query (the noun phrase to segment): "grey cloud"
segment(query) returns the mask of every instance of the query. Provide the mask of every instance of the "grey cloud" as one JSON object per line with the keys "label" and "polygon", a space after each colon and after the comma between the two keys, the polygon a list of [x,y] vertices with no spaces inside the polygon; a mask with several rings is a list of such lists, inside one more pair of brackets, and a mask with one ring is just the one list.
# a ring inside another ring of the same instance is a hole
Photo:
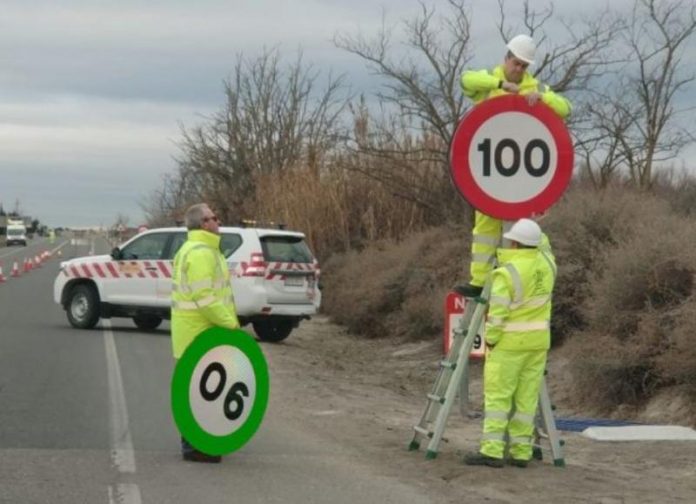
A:
{"label": "grey cloud", "polygon": [[[158,185],[162,174],[173,169],[180,122],[192,127],[224,103],[222,81],[230,75],[239,52],[252,57],[265,48],[279,47],[289,63],[301,47],[305,61],[324,73],[344,74],[355,92],[373,93],[379,83],[358,57],[336,49],[331,41],[336,32],[373,37],[381,25],[383,7],[388,25],[395,25],[395,37],[399,32],[401,20],[419,11],[417,0],[253,0],[137,0],[101,1],[87,0],[16,0],[3,2],[0,26],[0,200],[8,207],[19,197],[27,211],[52,224],[95,224],[112,221],[117,213],[131,215],[133,223],[141,219],[138,201]],[[496,29],[497,3],[489,0],[472,0],[469,4],[473,20],[473,66],[491,66],[499,61],[505,51]],[[556,13],[564,16],[595,15],[608,3],[604,0],[556,1]],[[442,16],[448,11],[446,1],[430,1]],[[614,0],[612,8],[630,5],[633,0]],[[685,64],[693,65],[696,51],[685,54]],[[680,100],[693,101],[692,93],[680,96]]]}

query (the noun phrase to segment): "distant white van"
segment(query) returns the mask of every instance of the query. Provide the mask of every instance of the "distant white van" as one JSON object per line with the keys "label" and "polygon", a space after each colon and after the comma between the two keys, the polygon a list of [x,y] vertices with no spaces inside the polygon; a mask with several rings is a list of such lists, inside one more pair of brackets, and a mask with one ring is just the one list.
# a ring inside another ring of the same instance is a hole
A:
{"label": "distant white van", "polygon": [[8,224],[7,229],[6,244],[7,246],[14,245],[18,245],[27,246],[26,227],[22,224]]}

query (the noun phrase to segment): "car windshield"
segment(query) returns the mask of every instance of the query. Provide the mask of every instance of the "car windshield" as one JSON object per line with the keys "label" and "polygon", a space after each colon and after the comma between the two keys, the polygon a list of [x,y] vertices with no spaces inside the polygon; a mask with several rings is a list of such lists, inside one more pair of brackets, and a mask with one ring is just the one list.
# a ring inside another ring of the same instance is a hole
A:
{"label": "car windshield", "polygon": [[20,236],[24,234],[24,231],[17,229],[9,229],[7,232],[8,236]]}

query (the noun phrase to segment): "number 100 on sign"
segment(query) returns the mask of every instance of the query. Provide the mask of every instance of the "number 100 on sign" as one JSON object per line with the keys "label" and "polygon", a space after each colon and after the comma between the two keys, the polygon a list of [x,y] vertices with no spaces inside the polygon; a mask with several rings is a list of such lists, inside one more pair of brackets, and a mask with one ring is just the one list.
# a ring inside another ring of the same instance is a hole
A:
{"label": "number 100 on sign", "polygon": [[485,214],[501,219],[510,220],[525,217],[545,211],[558,200],[565,190],[572,176],[573,160],[573,150],[572,141],[564,123],[550,107],[540,102],[530,105],[523,96],[509,95],[483,101],[467,113],[458,126],[453,137],[450,152],[450,168],[453,181],[462,196],[474,207]]}
{"label": "number 100 on sign", "polygon": [[481,190],[498,200],[510,203],[524,202],[533,198],[548,185],[553,177],[557,163],[553,137],[546,127],[532,115],[510,112],[504,115],[494,116],[487,121],[474,133],[469,149],[469,164],[473,178]]}

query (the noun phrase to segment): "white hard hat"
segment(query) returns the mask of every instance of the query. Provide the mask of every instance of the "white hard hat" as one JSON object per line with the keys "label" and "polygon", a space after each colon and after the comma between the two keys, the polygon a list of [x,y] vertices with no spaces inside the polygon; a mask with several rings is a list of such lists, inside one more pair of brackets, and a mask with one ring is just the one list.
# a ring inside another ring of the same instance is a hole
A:
{"label": "white hard hat", "polygon": [[533,64],[536,50],[536,45],[533,39],[527,35],[517,35],[508,42],[507,47],[515,57],[529,64]]}
{"label": "white hard hat", "polygon": [[521,219],[514,223],[508,232],[504,233],[503,237],[509,240],[515,241],[524,245],[536,247],[541,243],[542,233],[540,226],[533,220],[529,219]]}

